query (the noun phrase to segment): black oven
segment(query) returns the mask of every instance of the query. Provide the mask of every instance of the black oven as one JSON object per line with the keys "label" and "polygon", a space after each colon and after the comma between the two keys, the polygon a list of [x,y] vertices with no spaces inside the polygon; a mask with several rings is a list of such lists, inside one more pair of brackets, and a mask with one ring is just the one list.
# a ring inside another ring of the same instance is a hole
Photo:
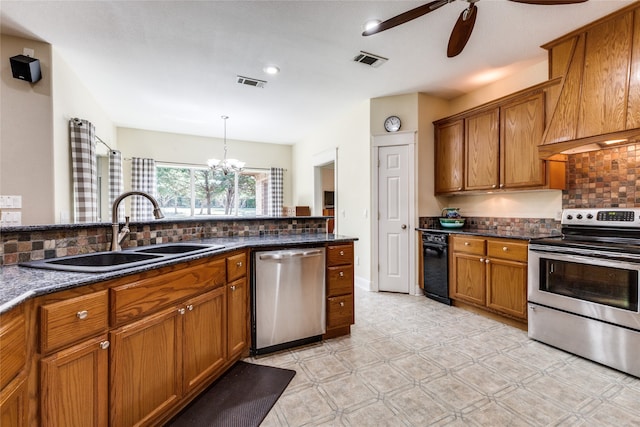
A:
{"label": "black oven", "polygon": [[[612,209],[605,212],[594,210],[564,210],[563,215],[563,237],[533,240],[529,246],[528,295],[528,328],[530,337],[634,375],[640,377],[640,308],[638,299],[640,268],[640,238],[640,209]],[[621,220],[611,218],[626,218]]]}

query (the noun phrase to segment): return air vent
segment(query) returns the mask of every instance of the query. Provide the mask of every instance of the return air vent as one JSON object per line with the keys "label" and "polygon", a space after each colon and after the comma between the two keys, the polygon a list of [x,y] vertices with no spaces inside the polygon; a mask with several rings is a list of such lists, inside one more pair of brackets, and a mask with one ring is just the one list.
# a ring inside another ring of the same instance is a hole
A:
{"label": "return air vent", "polygon": [[362,51],[353,59],[355,62],[359,62],[376,68],[380,66],[385,63],[389,59],[383,57]]}
{"label": "return air vent", "polygon": [[260,88],[264,88],[267,83],[267,81],[251,78],[238,75],[237,78],[237,83],[241,84]]}

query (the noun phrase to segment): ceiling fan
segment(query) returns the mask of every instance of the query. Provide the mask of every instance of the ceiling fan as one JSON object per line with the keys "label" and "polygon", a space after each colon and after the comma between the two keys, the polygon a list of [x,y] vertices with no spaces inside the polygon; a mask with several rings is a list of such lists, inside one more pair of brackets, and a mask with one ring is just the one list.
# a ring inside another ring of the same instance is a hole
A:
{"label": "ceiling fan", "polygon": [[[447,57],[453,57],[461,53],[470,37],[474,26],[477,15],[477,6],[474,4],[480,0],[463,0],[468,2],[469,6],[460,15],[453,28],[449,41],[447,49]],[[361,35],[368,36],[381,32],[405,23],[431,12],[456,0],[436,0],[415,8],[384,21],[372,28],[365,30]],[[538,5],[549,5],[572,4],[585,2],[589,0],[509,0],[514,2]]]}

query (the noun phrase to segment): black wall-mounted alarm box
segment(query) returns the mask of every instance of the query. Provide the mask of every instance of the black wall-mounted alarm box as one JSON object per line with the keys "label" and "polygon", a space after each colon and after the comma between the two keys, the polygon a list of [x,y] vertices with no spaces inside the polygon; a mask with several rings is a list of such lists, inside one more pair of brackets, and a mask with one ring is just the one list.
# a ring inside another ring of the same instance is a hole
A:
{"label": "black wall-mounted alarm box", "polygon": [[32,83],[39,81],[42,77],[41,73],[40,62],[38,59],[33,58],[23,55],[16,55],[18,56],[11,57],[10,60],[13,77],[22,80]]}

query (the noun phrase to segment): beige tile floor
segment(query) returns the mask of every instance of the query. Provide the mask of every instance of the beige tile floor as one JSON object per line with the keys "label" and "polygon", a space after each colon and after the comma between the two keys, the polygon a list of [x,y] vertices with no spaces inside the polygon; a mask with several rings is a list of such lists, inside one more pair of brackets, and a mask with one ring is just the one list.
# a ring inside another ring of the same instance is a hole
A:
{"label": "beige tile floor", "polygon": [[350,336],[247,360],[256,363],[293,369],[298,373],[264,421],[263,426],[566,426],[640,426],[640,379],[616,371],[528,339],[526,332],[470,312],[438,303],[423,297],[356,290],[356,321]]}

